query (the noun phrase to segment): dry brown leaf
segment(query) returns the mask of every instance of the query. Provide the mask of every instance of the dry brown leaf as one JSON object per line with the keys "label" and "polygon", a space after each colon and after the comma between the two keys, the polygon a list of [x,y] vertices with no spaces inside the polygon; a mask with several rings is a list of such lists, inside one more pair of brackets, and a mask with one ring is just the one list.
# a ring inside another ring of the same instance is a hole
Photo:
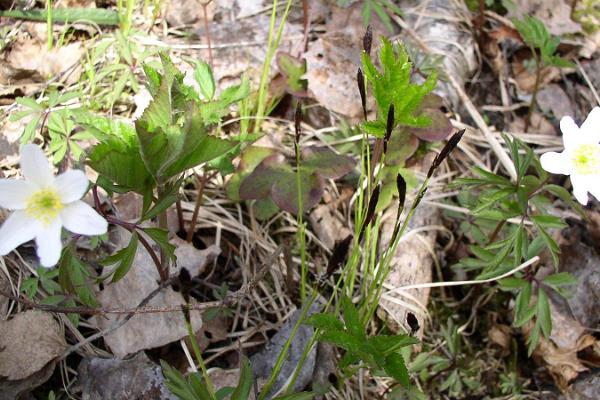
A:
{"label": "dry brown leaf", "polygon": [[350,31],[339,31],[329,33],[312,42],[308,51],[305,55],[307,62],[307,71],[305,75],[308,81],[308,88],[312,95],[318,102],[331,111],[350,117],[358,117],[362,115],[361,101],[356,83],[356,73],[360,65],[360,38],[364,33],[357,34]]}
{"label": "dry brown leaf", "polygon": [[344,223],[338,215],[336,215],[331,205],[325,204],[316,206],[309,215],[309,219],[312,228],[318,237],[328,249],[332,250],[336,242],[342,240],[352,233],[352,232]]}
{"label": "dry brown leaf", "polygon": [[212,343],[220,342],[227,339],[231,322],[229,317],[220,314],[212,319],[205,322],[200,330],[196,332],[196,337],[198,341],[198,344],[201,349],[205,349]]}
{"label": "dry brown leaf", "polygon": [[[409,228],[400,241],[391,262],[391,271],[386,281],[386,287],[396,288],[408,285],[431,282],[433,261],[431,257],[431,251],[435,243],[437,235],[435,230],[414,233],[410,232],[417,228],[440,224],[439,208],[422,204],[417,209],[409,224]],[[388,327],[394,332],[411,332],[407,324],[407,318],[408,312],[412,312],[417,318],[419,323],[418,337],[423,337],[425,317],[420,306],[416,304],[418,302],[422,307],[426,307],[429,295],[430,289],[411,289],[406,291],[407,296],[396,294],[392,295],[396,301],[384,297],[380,300],[378,314],[386,322]],[[382,228],[380,249],[381,253],[389,245],[394,227],[395,215],[395,210],[387,215]],[[394,210],[396,205],[389,207]]]}
{"label": "dry brown leaf", "polygon": [[[532,112],[531,119],[528,131],[546,135],[557,135],[557,131],[555,127],[541,114],[537,112]],[[509,130],[512,132],[524,132],[525,126],[525,117],[518,117],[509,123]]]}
{"label": "dry brown leaf", "polygon": [[[218,87],[225,87],[231,84],[239,82],[240,76],[246,76],[252,81],[258,82],[266,55],[266,45],[268,39],[269,17],[263,13],[252,17],[210,25],[212,51],[214,63],[213,69],[215,80],[219,83]],[[302,49],[302,28],[301,24],[286,23],[282,33],[279,49],[297,56]],[[209,61],[208,50],[203,49],[193,56],[204,61]],[[205,30],[202,26],[194,32],[199,38],[201,42],[206,43]],[[271,77],[277,73],[277,68],[273,67],[270,71]]]}
{"label": "dry brown leaf", "polygon": [[24,379],[39,371],[63,352],[66,346],[65,340],[59,325],[50,313],[35,310],[31,310],[18,314],[8,321],[0,321],[0,370],[0,376],[13,380]]}
{"label": "dry brown leaf", "polygon": [[[114,332],[104,337],[105,341],[115,355],[121,358],[144,349],[159,347],[187,336],[184,318],[181,312],[171,312],[167,313],[152,313],[135,315],[124,325]],[[104,289],[98,293],[98,299],[101,305],[105,307],[132,308],[136,306],[153,291],[158,287],[159,277],[154,264],[148,253],[143,247],[139,245],[132,267],[125,277],[116,283],[107,285]],[[147,304],[153,307],[164,307],[185,304],[182,295],[167,286]],[[112,326],[116,322],[125,316],[112,314],[107,316],[96,317],[95,321],[99,329],[105,329]],[[190,313],[194,330],[200,329],[202,325],[201,313],[197,310]]]}
{"label": "dry brown leaf", "polygon": [[23,80],[27,81],[42,82],[47,80],[48,78],[60,75],[59,81],[68,84],[73,84],[78,81],[82,70],[79,63],[83,53],[83,49],[81,43],[77,42],[64,45],[48,50],[45,43],[39,41],[34,39],[21,39],[14,44],[4,57],[2,70],[0,70],[0,84],[19,84]]}
{"label": "dry brown leaf", "polygon": [[[588,370],[579,359],[576,353],[593,345],[596,341],[592,335],[585,334],[573,343],[571,347],[559,347],[550,340],[541,337],[538,345],[533,354],[533,357],[539,360],[547,367],[557,386],[562,392],[566,391],[569,385],[580,373]],[[528,337],[533,327],[533,322],[529,322],[523,329],[524,334]],[[552,316],[553,320],[555,316],[553,312]]]}
{"label": "dry brown leaf", "polygon": [[537,93],[537,103],[542,110],[547,111],[551,111],[555,118],[559,120],[564,116],[574,116],[575,114],[574,108],[569,97],[559,84],[549,84]]}
{"label": "dry brown leaf", "polygon": [[[536,76],[535,75],[535,71],[532,71],[525,67],[524,61],[529,59],[527,55],[523,55],[522,57],[519,57],[514,61],[511,64],[513,75],[519,89],[522,91],[529,93],[533,92],[535,85]],[[542,69],[539,87],[540,89],[542,88],[560,76],[560,69],[556,67],[548,67]]]}
{"label": "dry brown leaf", "polygon": [[198,249],[192,244],[175,236],[170,242],[176,246],[175,254],[177,258],[176,264],[171,266],[171,274],[173,275],[178,274],[181,268],[186,268],[192,277],[198,276],[205,270],[206,266],[213,262],[217,258],[221,251],[219,247],[215,245],[212,245],[202,250]]}
{"label": "dry brown leaf", "polygon": [[502,357],[503,357],[509,354],[511,349],[512,332],[511,328],[507,325],[503,324],[495,324],[489,329],[488,334],[490,340],[501,348]]}

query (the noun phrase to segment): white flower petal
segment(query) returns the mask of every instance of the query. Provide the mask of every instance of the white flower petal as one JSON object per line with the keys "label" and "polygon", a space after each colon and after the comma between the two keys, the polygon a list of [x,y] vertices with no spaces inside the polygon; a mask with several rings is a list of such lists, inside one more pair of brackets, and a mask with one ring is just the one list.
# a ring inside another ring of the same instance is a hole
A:
{"label": "white flower petal", "polygon": [[600,141],[600,107],[594,107],[588,115],[586,119],[580,128],[580,134],[586,138],[586,142],[593,144],[598,144]]}
{"label": "white flower petal", "polygon": [[585,176],[575,174],[570,176],[573,189],[573,193],[576,199],[583,205],[587,205],[588,199],[588,190],[590,187],[588,181]]}
{"label": "white flower petal", "polygon": [[548,152],[541,155],[540,160],[542,168],[548,172],[555,174],[560,174],[569,175],[573,172],[573,167],[571,161],[566,152],[557,153],[555,152]]}
{"label": "white flower petal", "polygon": [[57,218],[47,226],[43,226],[41,230],[37,234],[35,240],[37,247],[37,254],[40,260],[40,264],[45,267],[51,267],[57,264],[60,258],[62,247],[61,234],[62,228],[61,219]]}
{"label": "white flower petal", "polygon": [[68,230],[74,233],[86,235],[98,235],[106,233],[108,226],[108,222],[91,207],[82,201],[76,201],[66,205],[61,211],[61,217],[64,227]]}
{"label": "white flower petal", "polygon": [[145,110],[149,105],[151,103],[152,99],[151,93],[145,88],[141,88],[141,90],[135,95],[133,97],[134,102],[136,106],[136,109],[132,117],[134,121],[135,120],[139,119],[143,114]]}
{"label": "white flower petal", "polygon": [[38,188],[33,184],[27,181],[22,180],[0,179],[0,207],[14,210],[25,209],[27,201],[30,197]]}
{"label": "white flower petal", "polygon": [[89,186],[89,182],[84,172],[80,170],[69,170],[57,176],[55,180],[55,186],[63,204],[73,202],[82,198]]}
{"label": "white flower petal", "polygon": [[49,162],[43,152],[38,146],[31,144],[26,144],[20,147],[20,163],[23,174],[27,180],[41,187],[45,187],[53,183],[54,179],[53,172]]}
{"label": "white flower petal", "polygon": [[14,211],[6,220],[0,229],[0,255],[6,255],[20,245],[35,238],[41,228],[41,224],[37,221],[27,216],[24,211]]}

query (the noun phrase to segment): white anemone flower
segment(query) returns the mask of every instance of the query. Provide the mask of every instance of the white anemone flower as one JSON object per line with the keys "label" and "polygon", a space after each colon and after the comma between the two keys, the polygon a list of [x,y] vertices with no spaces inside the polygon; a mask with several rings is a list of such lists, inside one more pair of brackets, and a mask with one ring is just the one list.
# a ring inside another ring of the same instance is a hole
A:
{"label": "white anemone flower", "polygon": [[579,128],[570,116],[563,117],[560,122],[560,127],[563,134],[564,151],[560,153],[550,152],[542,154],[540,159],[543,169],[554,174],[570,175],[574,196],[584,207],[588,201],[588,192],[600,200],[600,107],[595,107],[590,113],[582,125]]}
{"label": "white anemone flower", "polygon": [[31,144],[21,146],[20,155],[20,164],[25,180],[0,179],[0,207],[15,210],[6,220],[0,229],[0,255],[6,255],[20,245],[34,238],[42,267],[52,267],[59,261],[62,249],[61,235],[62,227],[76,234],[89,235],[98,235],[106,233],[108,225],[106,220],[87,204],[80,200],[88,190],[89,182],[82,170],[69,170],[55,177],[49,162],[40,148]]}

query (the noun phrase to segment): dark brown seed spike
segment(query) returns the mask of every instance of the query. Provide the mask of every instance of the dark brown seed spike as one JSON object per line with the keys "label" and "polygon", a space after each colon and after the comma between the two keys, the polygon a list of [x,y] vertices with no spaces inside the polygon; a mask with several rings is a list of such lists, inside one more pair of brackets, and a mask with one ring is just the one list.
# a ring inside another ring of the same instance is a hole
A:
{"label": "dark brown seed spike", "polygon": [[408,312],[406,320],[411,330],[411,334],[413,335],[418,331],[420,327],[419,322],[417,318],[412,312]]}
{"label": "dark brown seed spike", "polygon": [[388,142],[391,136],[392,131],[393,131],[395,119],[394,106],[395,105],[391,104],[388,110],[386,127],[386,131],[383,144],[383,151],[385,155],[387,151]]}
{"label": "dark brown seed spike", "polygon": [[370,55],[372,46],[372,29],[371,25],[368,25],[365,34],[363,38],[363,48],[365,52],[369,55]]}
{"label": "dark brown seed spike", "polygon": [[352,240],[352,235],[348,235],[347,237],[340,241],[336,242],[333,251],[332,255],[329,260],[326,272],[325,279],[328,279],[335,271],[339,269],[346,259],[348,255],[348,251]]}
{"label": "dark brown seed spike", "polygon": [[405,200],[406,196],[407,185],[405,180],[401,174],[397,174],[397,188],[399,195],[399,211],[401,211],[404,207]]}
{"label": "dark brown seed spike", "polygon": [[359,243],[362,239],[367,226],[372,220],[375,214],[376,207],[377,205],[380,192],[380,185],[377,185],[373,191],[368,206],[366,217],[361,228],[359,239]]}
{"label": "dark brown seed spike", "polygon": [[465,132],[465,128],[452,136],[448,141],[444,147],[440,152],[435,158],[428,172],[427,177],[428,179],[432,176],[434,172],[441,164],[444,160],[456,147],[460,141]]}
{"label": "dark brown seed spike", "polygon": [[295,122],[295,143],[298,144],[300,139],[301,130],[302,114],[301,102],[299,100],[296,106],[294,122]]}
{"label": "dark brown seed spike", "polygon": [[363,112],[365,121],[367,120],[366,97],[365,86],[365,82],[363,73],[361,69],[359,68],[357,72],[357,82],[360,95]]}

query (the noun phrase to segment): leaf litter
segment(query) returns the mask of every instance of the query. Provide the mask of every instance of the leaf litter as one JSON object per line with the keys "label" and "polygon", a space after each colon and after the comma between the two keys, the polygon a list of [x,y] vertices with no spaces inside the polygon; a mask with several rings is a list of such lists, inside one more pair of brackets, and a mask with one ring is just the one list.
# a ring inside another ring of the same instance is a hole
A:
{"label": "leaf litter", "polygon": [[[291,22],[285,30],[281,54],[291,55],[287,67],[273,65],[288,78],[289,93],[306,94],[330,112],[357,120],[362,116],[362,106],[356,90],[355,75],[360,62],[360,39],[364,30],[360,22],[359,6],[355,5],[349,9],[333,6],[332,16],[314,15],[312,24],[325,23],[327,34],[316,34],[306,53],[301,50],[302,27],[298,21]],[[270,271],[274,287],[264,286],[253,290],[247,301],[235,310],[236,316],[202,322],[199,313],[192,312],[193,330],[208,339],[202,345],[203,350],[223,351],[222,367],[236,366],[238,344],[248,342],[257,373],[268,371],[278,353],[274,349],[287,339],[296,314],[288,312],[289,296],[280,288],[286,272]],[[203,250],[174,237],[178,255],[177,271],[183,266],[195,277],[208,276],[213,295],[232,289],[218,287],[222,283],[236,284],[251,277],[246,270],[237,271],[231,266],[254,265],[275,247],[270,231],[255,221],[251,229],[235,226],[241,215],[220,196],[217,182],[209,182],[210,195],[219,198],[203,206],[198,225],[211,233],[225,231],[224,240]],[[120,358],[135,355],[129,360],[91,358],[93,353],[88,349],[81,353],[89,358],[89,365],[96,365],[97,379],[109,370],[108,381],[83,381],[84,393],[104,393],[97,398],[109,398],[108,385],[120,375],[131,376],[141,373],[149,383],[162,378],[155,363],[147,359],[142,350],[159,348],[186,336],[182,313],[151,316],[136,316],[98,345]],[[586,294],[595,290],[594,267],[578,272],[582,284],[569,304],[577,321],[551,303],[556,328],[550,341],[542,341],[536,352],[562,389],[574,393],[593,392],[594,376],[576,379],[586,368],[577,353],[598,345],[586,329],[598,325],[593,318],[595,305],[586,303]],[[228,13],[220,1],[209,12],[210,31],[214,45],[215,75],[218,87],[225,81],[237,80],[243,72],[257,78],[265,53],[267,19],[260,2],[234,7]],[[74,69],[74,75],[66,72],[82,58],[83,50],[77,41],[47,52],[43,38],[17,39],[7,58],[3,71],[6,83],[19,86],[22,94],[32,93],[51,76],[60,76],[65,86],[75,83],[80,71]],[[440,4],[427,2],[428,9],[408,8],[406,23],[426,41],[437,32],[443,32],[448,39],[434,46],[435,52],[445,55],[444,64],[453,76],[462,82],[472,75],[475,65],[470,38],[455,22],[464,18],[465,9],[451,10],[455,17],[439,17]],[[434,227],[444,223],[432,209],[423,207],[424,226],[433,230],[411,233],[401,245],[397,256],[412,259],[407,262],[398,260],[386,284],[393,287],[430,282],[440,241]],[[345,175],[337,171],[333,173],[319,173],[320,178],[307,178],[315,190],[304,204],[316,206],[311,213],[312,234],[325,244],[325,254],[352,231],[346,204],[328,200],[320,204],[321,194],[334,197],[342,183],[332,185],[330,179]],[[574,88],[563,84],[564,76],[552,69],[544,75],[539,103],[545,115],[535,113],[531,130],[547,139],[538,139],[547,146],[555,144],[556,122],[562,115],[582,113],[572,100],[574,92],[586,87],[579,81]],[[98,299],[106,307],[134,307],[158,286],[158,276],[147,253],[139,249],[131,271],[122,281],[99,288]],[[409,312],[417,316],[419,336],[426,338],[439,327],[428,323],[428,289],[411,291],[409,296],[386,297],[380,304],[380,314],[387,328],[401,332],[409,328],[407,320]],[[580,27],[565,15],[565,2],[544,3],[532,11],[546,23],[553,34],[580,33]],[[530,92],[534,83],[527,67],[528,52],[518,52],[502,63],[512,65],[513,84],[525,93]],[[440,120],[441,128],[435,132],[417,131],[412,133],[425,141],[442,139],[458,126],[468,126],[471,121],[452,114],[453,120]],[[30,369],[17,370],[19,379],[37,374],[64,350],[64,337],[61,332],[52,334],[63,340],[61,348],[50,351]],[[275,189],[267,183],[267,193],[281,210],[293,203],[293,185]],[[237,183],[230,181],[230,187],[240,187],[267,157],[238,166]],[[150,305],[160,306],[185,304],[182,295],[168,287]],[[473,136],[461,145],[468,151],[480,152],[483,160],[490,156],[483,136]],[[412,140],[409,153],[397,155],[402,165],[418,174],[411,160],[412,155],[423,149],[418,141]],[[166,21],[172,26],[200,24],[202,16],[183,13]],[[491,128],[524,131],[521,115],[512,115],[513,123],[505,125],[494,119]],[[457,111],[462,110],[451,85],[445,84],[441,93]],[[272,319],[266,331],[277,333],[263,344],[254,329]],[[117,322],[118,318],[95,318],[98,329],[108,329]],[[306,142],[321,150],[323,143],[319,136],[308,131]],[[292,73],[303,72],[301,63],[290,66],[297,56],[306,58],[306,73],[290,79]],[[495,341],[506,348],[507,329],[500,329]],[[309,383],[313,368],[309,362],[299,382]],[[183,51],[208,61],[207,50],[190,51],[191,47]],[[235,370],[223,369],[230,380],[234,386],[240,376]],[[396,204],[392,202],[389,209],[382,209],[387,218],[393,222]],[[596,86],[592,59],[584,65]],[[40,54],[46,54],[49,61],[46,66],[35,62]],[[308,81],[308,93],[297,90],[303,78]],[[366,384],[385,387],[384,381],[374,378]],[[205,28],[197,28],[196,33],[204,45]],[[293,351],[284,376],[298,358]],[[330,366],[318,381],[322,384],[334,367]],[[531,5],[517,1],[517,10],[523,11]],[[431,107],[430,117],[440,115],[439,107]],[[459,165],[467,164],[462,153],[455,162]],[[228,331],[243,339],[228,341]],[[151,389],[131,385],[139,394]],[[376,23],[376,37],[386,29]],[[354,382],[346,384],[341,390],[352,391]],[[263,220],[279,218],[276,210]],[[17,313],[12,322],[33,311]],[[134,204],[135,200],[123,199],[123,206]],[[128,211],[134,220],[142,211]],[[124,393],[128,388],[124,386],[111,393]],[[507,42],[498,41],[497,46],[510,48]],[[293,340],[307,339],[308,331]],[[401,269],[407,265],[413,270],[408,274]],[[433,194],[443,194],[439,187],[434,187]],[[185,193],[191,201],[194,195],[191,190]],[[336,357],[329,351],[328,362]],[[244,263],[236,264],[236,257],[243,259]],[[286,125],[274,123],[284,131]],[[13,144],[5,154],[15,150]],[[223,254],[234,254],[225,260]],[[235,13],[244,17],[237,21]],[[3,126],[3,135],[10,135]],[[560,12],[549,13],[553,7]],[[276,389],[282,387],[278,378]],[[581,249],[575,244],[575,254]],[[279,166],[286,164],[278,158]]]}

